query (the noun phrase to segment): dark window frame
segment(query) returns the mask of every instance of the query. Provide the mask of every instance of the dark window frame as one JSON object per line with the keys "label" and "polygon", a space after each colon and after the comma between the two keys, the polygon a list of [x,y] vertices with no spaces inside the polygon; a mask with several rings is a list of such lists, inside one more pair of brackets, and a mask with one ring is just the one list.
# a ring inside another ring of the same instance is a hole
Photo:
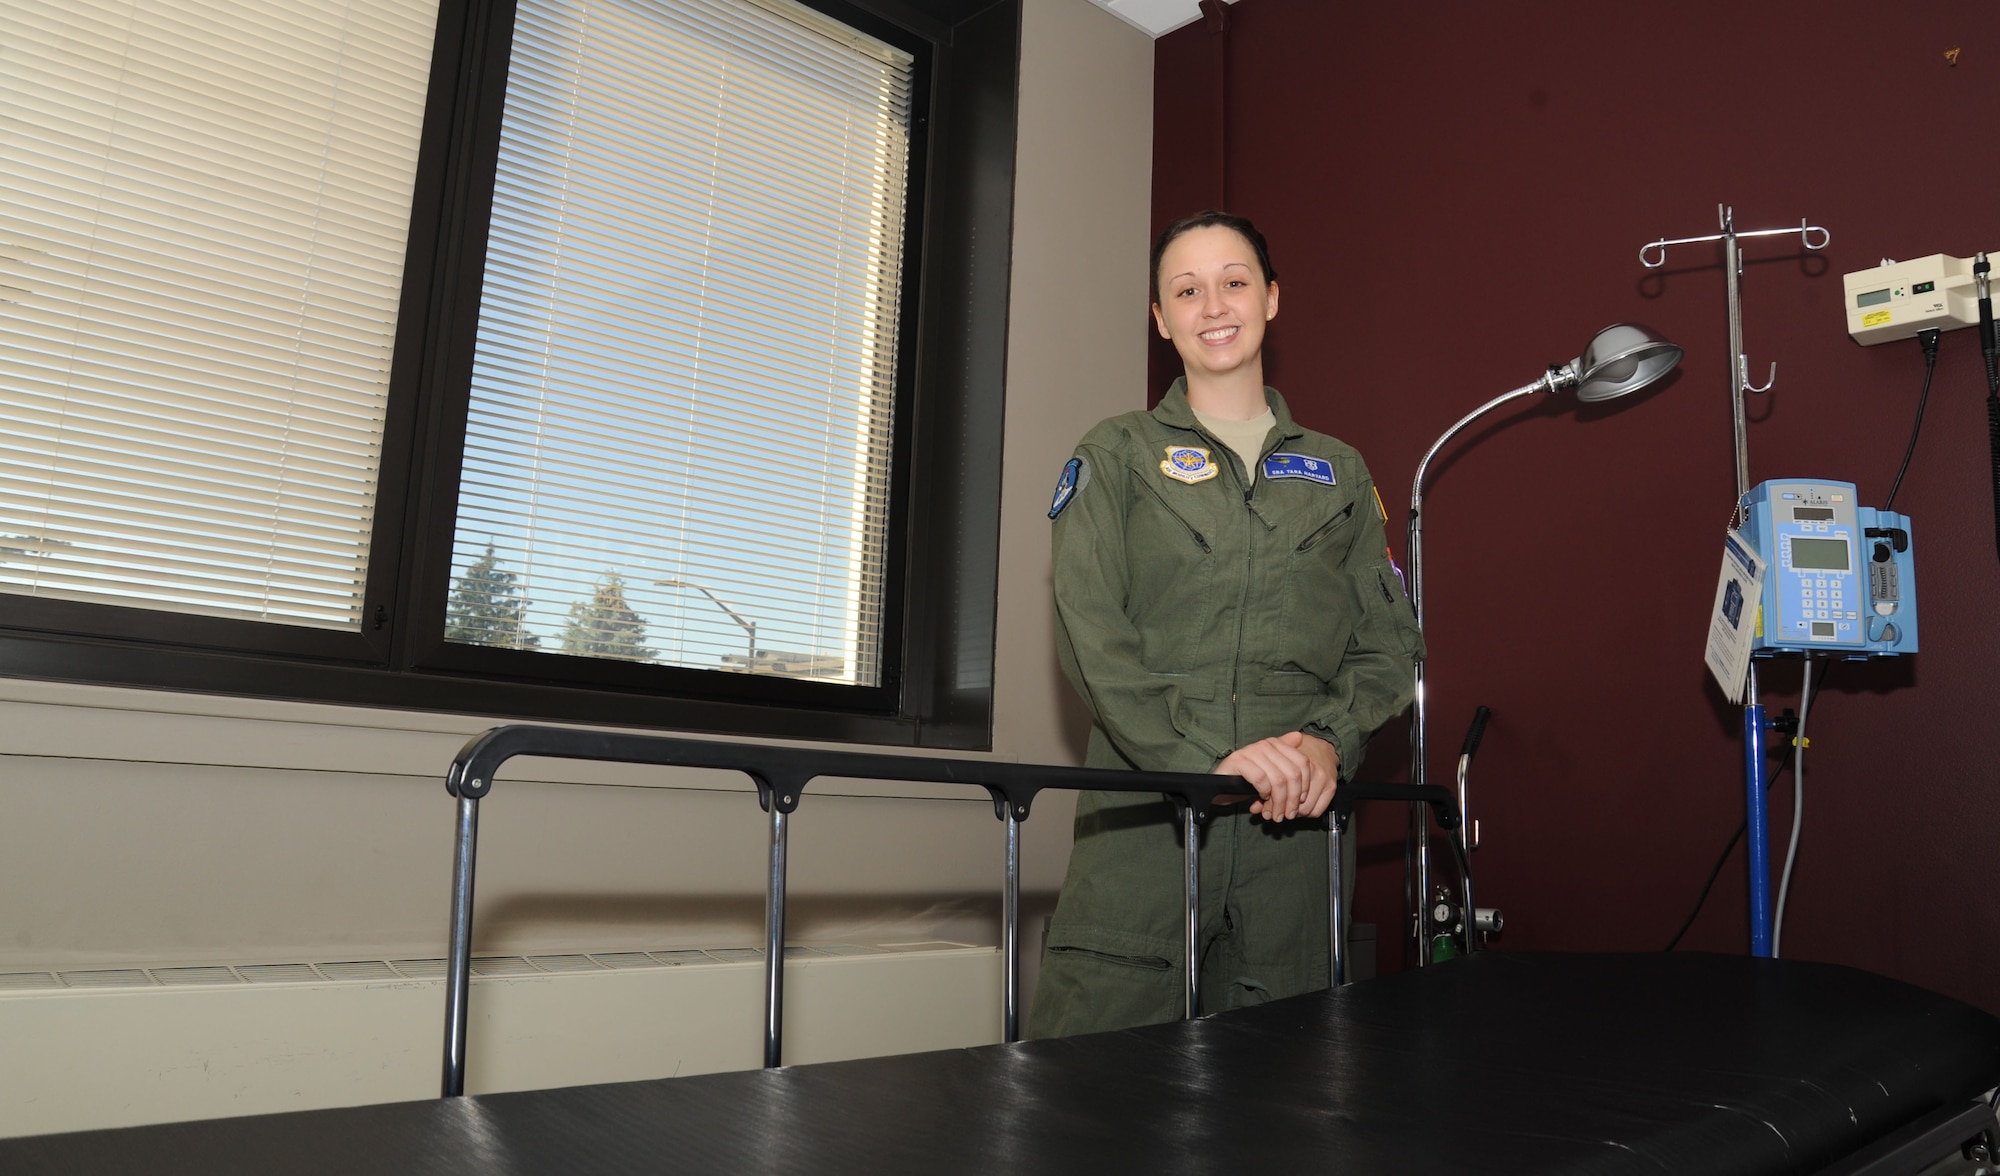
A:
{"label": "dark window frame", "polygon": [[442,641],[456,496],[514,8],[513,0],[441,0],[389,390],[363,628],[360,633],[10,595],[0,627],[0,674],[235,695],[745,734],[968,749],[991,746],[993,644],[1020,0],[804,0],[829,15],[918,53],[919,71],[904,291],[914,291],[901,328],[881,686],[871,688],[452,644]]}

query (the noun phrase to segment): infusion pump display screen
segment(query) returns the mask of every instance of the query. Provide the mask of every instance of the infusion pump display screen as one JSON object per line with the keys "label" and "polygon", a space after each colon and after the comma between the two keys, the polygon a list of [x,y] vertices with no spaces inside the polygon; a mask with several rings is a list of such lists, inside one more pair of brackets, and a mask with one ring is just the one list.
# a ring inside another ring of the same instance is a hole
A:
{"label": "infusion pump display screen", "polygon": [[1759,651],[1802,651],[1830,648],[1861,649],[1865,644],[1863,610],[1870,607],[1864,582],[1855,487],[1851,483],[1809,480],[1775,480],[1758,485],[1745,498],[1745,538],[1757,546],[1770,566],[1762,588],[1761,628],[1754,640]]}
{"label": "infusion pump display screen", "polygon": [[1794,536],[1789,540],[1790,566],[1797,570],[1817,570],[1846,571],[1850,569],[1849,545],[1845,539],[1823,539]]}

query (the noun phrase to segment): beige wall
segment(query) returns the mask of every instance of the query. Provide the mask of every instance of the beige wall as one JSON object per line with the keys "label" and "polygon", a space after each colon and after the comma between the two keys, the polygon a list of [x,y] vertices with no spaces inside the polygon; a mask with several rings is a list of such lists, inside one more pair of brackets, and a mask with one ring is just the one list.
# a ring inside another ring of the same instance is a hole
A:
{"label": "beige wall", "polygon": [[[381,958],[442,953],[452,811],[440,778],[455,749],[488,719],[0,679],[0,971],[132,963]],[[1045,507],[1073,439],[1098,417],[1142,404],[1152,51],[1149,39],[1083,0],[1027,0],[1024,27],[999,595],[995,756],[1026,761],[1075,762],[1082,722],[1051,655]],[[761,943],[763,819],[744,782],[723,775],[517,760],[482,813],[478,950],[512,953]],[[937,788],[859,785],[810,793],[793,821],[793,939],[872,942],[903,935],[996,943],[1001,834],[986,801]],[[1024,836],[1029,949],[1067,861],[1069,804],[1058,794],[1041,800]]]}

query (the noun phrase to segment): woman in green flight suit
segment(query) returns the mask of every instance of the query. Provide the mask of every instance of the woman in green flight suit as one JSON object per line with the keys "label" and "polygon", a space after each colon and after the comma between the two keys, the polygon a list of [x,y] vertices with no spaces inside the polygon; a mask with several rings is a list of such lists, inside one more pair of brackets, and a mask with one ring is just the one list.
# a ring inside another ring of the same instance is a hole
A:
{"label": "woman in green flight suit", "polygon": [[[1257,797],[1212,819],[1203,835],[1200,1000],[1207,1012],[1261,1002],[1327,986],[1327,867],[1322,817],[1340,780],[1352,778],[1370,733],[1409,704],[1420,632],[1387,557],[1378,496],[1363,461],[1349,445],[1294,424],[1280,394],[1263,385],[1262,343],[1280,296],[1265,240],[1246,219],[1212,211],[1170,225],[1153,249],[1153,312],[1160,334],[1173,342],[1186,368],[1155,410],[1112,417],[1087,433],[1064,471],[1051,509],[1060,662],[1095,717],[1086,761],[1090,766],[1242,775]],[[1078,800],[1073,855],[1048,940],[1029,1035],[1056,1036],[1166,1021],[1183,1014],[1183,903],[1179,825],[1171,801],[1135,794],[1083,793]]]}

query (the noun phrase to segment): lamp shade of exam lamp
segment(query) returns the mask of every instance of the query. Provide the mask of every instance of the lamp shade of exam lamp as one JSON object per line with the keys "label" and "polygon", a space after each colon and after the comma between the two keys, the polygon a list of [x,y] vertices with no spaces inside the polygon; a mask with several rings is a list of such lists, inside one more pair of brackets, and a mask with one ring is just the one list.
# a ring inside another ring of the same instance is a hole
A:
{"label": "lamp shade of exam lamp", "polygon": [[[1550,366],[1542,377],[1483,404],[1450,427],[1424,454],[1413,481],[1408,529],[1409,594],[1420,630],[1423,626],[1422,502],[1425,478],[1430,462],[1453,437],[1489,412],[1524,396],[1573,390],[1581,402],[1595,403],[1615,399],[1650,385],[1670,373],[1684,356],[1682,348],[1635,324],[1615,324],[1597,332],[1577,359]],[[1406,907],[1418,966],[1429,963],[1428,920],[1431,891],[1428,843],[1428,813],[1413,805],[1411,830],[1415,891]],[[1412,751],[1411,783],[1427,785],[1425,659],[1414,660],[1415,689],[1411,729]],[[1477,935],[1470,879],[1463,878],[1461,897],[1468,940]],[[1472,827],[1462,775],[1459,782],[1461,815],[1470,839]]]}

